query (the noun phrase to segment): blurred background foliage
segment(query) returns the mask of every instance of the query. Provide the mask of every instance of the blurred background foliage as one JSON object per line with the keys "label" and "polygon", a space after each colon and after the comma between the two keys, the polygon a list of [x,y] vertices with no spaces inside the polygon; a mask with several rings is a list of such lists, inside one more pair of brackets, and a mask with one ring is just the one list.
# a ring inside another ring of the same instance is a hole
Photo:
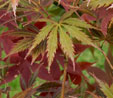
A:
{"label": "blurred background foliage", "polygon": [[[95,49],[91,50],[93,49],[89,48],[87,49],[83,52],[82,52],[77,60],[78,62],[82,61],[93,62],[91,63],[96,62],[96,63],[92,65],[100,68],[100,69],[105,70],[104,66],[105,60],[104,56],[103,55],[99,50]],[[2,85],[0,88],[3,88],[4,90],[8,88],[6,88],[7,86],[11,87],[10,97],[11,95],[11,97],[15,95],[17,93],[21,91],[20,82],[20,77],[18,76],[14,79],[16,80],[14,80],[9,83]],[[83,73],[84,73],[86,77],[88,77],[89,80],[92,85],[95,81],[94,78],[93,78],[88,74],[86,70],[84,70]],[[105,43],[102,47],[102,48],[105,52],[107,55],[109,45],[107,44],[109,43]],[[36,81],[37,81],[37,85],[38,85],[42,84],[46,81],[39,78],[37,78]],[[7,31],[9,29],[6,27],[0,27],[0,35],[3,31]],[[6,55],[4,51],[2,51],[2,57],[3,59]],[[0,60],[0,65],[5,65],[5,62],[1,61]],[[3,93],[2,98],[6,98],[6,95],[4,94]],[[73,87],[76,85],[72,85]]]}

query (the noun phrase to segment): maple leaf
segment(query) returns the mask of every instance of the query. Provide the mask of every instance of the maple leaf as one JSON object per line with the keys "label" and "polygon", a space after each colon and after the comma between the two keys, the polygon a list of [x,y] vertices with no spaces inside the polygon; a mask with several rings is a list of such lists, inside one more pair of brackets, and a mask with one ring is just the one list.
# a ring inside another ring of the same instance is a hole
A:
{"label": "maple leaf", "polygon": [[24,31],[21,30],[19,31],[9,32],[8,35],[15,37],[23,38],[17,42],[14,46],[11,51],[8,55],[9,56],[16,53],[23,51],[29,48],[31,45],[33,41],[33,39],[36,35],[36,34],[32,32],[26,31],[22,30]]}
{"label": "maple leaf", "polygon": [[14,54],[15,53],[19,53],[17,52],[23,51],[30,47],[33,41],[31,38],[29,38],[21,40],[15,44],[11,51],[8,55],[8,56]]}
{"label": "maple leaf", "polygon": [[40,54],[44,54],[44,53],[46,49],[46,45],[47,41],[45,40],[43,41],[38,45],[37,44],[37,48],[36,46],[31,53],[32,57],[32,61],[31,64],[35,63],[34,62]]}
{"label": "maple leaf", "polygon": [[61,27],[60,30],[60,41],[61,47],[65,54],[67,54],[67,57],[68,55],[71,59],[74,64],[74,53],[73,44],[71,38],[66,34],[66,30],[65,32]]}
{"label": "maple leaf", "polygon": [[112,98],[113,96],[113,84],[109,87],[110,86],[106,83],[101,82],[99,83],[101,87],[101,89],[108,98]]}
{"label": "maple leaf", "polygon": [[[48,38],[47,47],[48,55],[47,53],[48,59],[48,65],[50,69],[50,67],[52,62],[57,48],[57,28],[59,27],[55,27],[51,32]],[[49,71],[51,70],[49,69],[48,69]]]}
{"label": "maple leaf", "polygon": [[71,36],[74,37],[80,41],[86,44],[91,45],[93,44],[91,39],[85,34],[82,32],[80,28],[75,28],[77,27],[66,25],[62,25],[66,28],[69,28],[67,29]]}
{"label": "maple leaf", "polygon": [[19,31],[13,31],[15,32],[8,33],[8,35],[16,37],[35,37],[37,35],[33,32],[21,30],[17,30]]}
{"label": "maple leaf", "polygon": [[102,7],[107,7],[113,3],[113,0],[90,0],[89,6],[93,9],[99,8]]}
{"label": "maple leaf", "polygon": [[33,43],[31,48],[30,48],[28,53],[26,57],[27,57],[36,46],[40,44],[40,42],[44,40],[48,35],[52,28],[53,28],[54,24],[50,24],[46,26],[40,30],[40,31],[36,36]]}
{"label": "maple leaf", "polygon": [[[62,45],[60,47],[66,56],[70,58],[73,63],[73,67],[74,65],[74,51],[73,42],[72,38],[74,37],[78,40],[79,40],[84,43],[89,45],[93,45],[93,43],[91,39],[86,34],[82,32],[82,28],[94,28],[94,27],[90,25],[83,21],[76,18],[70,18],[73,13],[72,9],[71,11],[68,12],[64,14],[61,18],[59,22],[54,21],[49,19],[42,18],[38,21],[41,22],[47,22],[47,25],[40,29],[39,34],[33,35],[32,39],[33,37],[32,43],[30,43],[27,47],[31,45],[27,54],[25,58],[26,58],[31,54],[33,58],[32,60],[32,64],[40,54],[41,52],[42,54],[41,48],[44,49],[43,53],[45,50],[45,48],[42,48],[44,44],[42,46],[41,43],[46,40],[47,40],[47,52],[48,62],[49,68],[48,66],[48,71],[50,71],[50,68],[52,63],[55,56],[56,51],[58,44]],[[15,34],[16,33],[12,33],[15,35],[19,35],[19,34],[25,36],[26,38],[31,36],[29,35],[32,33],[25,34],[21,32],[21,34],[18,32]],[[60,41],[60,42],[58,41],[59,39]],[[24,47],[23,49],[25,49]],[[32,54],[33,52],[33,56]],[[24,43],[23,44],[24,46]],[[21,48],[21,45],[20,46]]]}
{"label": "maple leaf", "polygon": [[100,88],[107,97],[108,98],[113,98],[113,84],[109,86],[108,84],[100,80],[95,76],[92,74],[92,75],[96,80],[99,84]]}

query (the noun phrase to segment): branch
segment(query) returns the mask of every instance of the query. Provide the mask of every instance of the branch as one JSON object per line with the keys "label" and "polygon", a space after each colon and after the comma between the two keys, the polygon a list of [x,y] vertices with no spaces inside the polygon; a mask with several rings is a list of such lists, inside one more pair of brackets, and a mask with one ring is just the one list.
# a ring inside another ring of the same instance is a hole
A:
{"label": "branch", "polygon": [[65,84],[66,80],[67,70],[68,60],[69,59],[65,58],[64,69],[64,76],[62,84],[61,95],[61,97],[59,98],[64,98],[65,88]]}

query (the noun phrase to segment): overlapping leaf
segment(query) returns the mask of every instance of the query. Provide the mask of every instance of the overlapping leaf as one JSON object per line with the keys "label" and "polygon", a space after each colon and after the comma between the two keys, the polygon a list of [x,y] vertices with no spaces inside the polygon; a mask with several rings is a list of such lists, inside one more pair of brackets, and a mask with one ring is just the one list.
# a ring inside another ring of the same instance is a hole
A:
{"label": "overlapping leaf", "polygon": [[33,41],[31,38],[29,38],[21,40],[17,43],[16,44],[13,48],[9,55],[22,51],[23,51],[29,48],[31,45]]}
{"label": "overlapping leaf", "polygon": [[107,83],[105,83],[94,76],[96,80],[99,84],[99,85],[101,88],[101,89],[103,92],[107,97],[108,98],[113,98],[113,84],[109,86]]}
{"label": "overlapping leaf", "polygon": [[102,7],[104,7],[102,6],[107,7],[113,3],[113,0],[91,0],[89,4],[93,9]]}
{"label": "overlapping leaf", "polygon": [[80,28],[74,27],[76,26],[63,25],[66,29],[67,27],[67,30],[70,34],[73,38],[74,37],[80,41],[86,44],[91,45],[93,44],[91,39],[84,33],[82,32]]}
{"label": "overlapping leaf", "polygon": [[19,37],[35,37],[37,35],[35,33],[26,31],[17,31],[9,33],[9,35]]}
{"label": "overlapping leaf", "polygon": [[40,42],[44,40],[48,35],[51,30],[54,26],[54,24],[50,24],[48,25],[41,29],[42,30],[38,33],[40,34],[37,34],[35,38],[32,46],[29,51],[27,55],[29,55],[30,52],[39,44],[40,44]]}
{"label": "overlapping leaf", "polygon": [[36,60],[39,55],[44,53],[46,49],[46,42],[47,44],[46,40],[44,41],[43,41],[38,45],[36,45],[38,46],[34,48],[31,54],[32,56],[32,60],[31,64],[33,64],[35,60]]}
{"label": "overlapping leaf", "polygon": [[113,96],[113,83],[109,88],[109,85],[105,83],[100,83],[101,87],[101,89],[107,97],[108,98],[112,98]]}
{"label": "overlapping leaf", "polygon": [[74,11],[72,10],[70,11],[66,12],[68,13],[63,13],[65,14],[61,17],[60,21],[61,19],[61,21],[66,19],[67,18],[68,18],[72,15]]}
{"label": "overlapping leaf", "polygon": [[76,18],[69,18],[65,20],[64,19],[63,24],[66,24],[79,27],[86,28],[95,28],[89,24],[86,23],[86,22]]}
{"label": "overlapping leaf", "polygon": [[[47,40],[47,49],[46,48],[47,52],[48,60],[49,70],[50,72],[50,67],[54,58],[55,54],[58,44],[60,44],[60,47],[62,50],[66,55],[68,57],[72,60],[72,61],[74,65],[74,50],[73,43],[72,39],[73,37],[82,42],[89,45],[93,45],[93,43],[91,39],[86,34],[82,32],[82,28],[95,28],[89,24],[88,24],[85,22],[76,18],[70,18],[73,13],[73,11],[68,11],[70,12],[65,13],[61,18],[59,22],[54,21],[49,19],[42,18],[38,21],[45,22],[46,20],[47,24],[47,25],[41,29],[40,30],[38,34],[35,36],[33,33],[34,37],[33,35],[34,38],[32,43],[29,43],[29,45],[25,47],[27,47],[31,45],[31,46],[26,56],[26,57],[30,54],[31,54],[33,58],[32,59],[32,63],[34,62],[41,52],[43,46],[45,47],[46,45],[41,45],[42,42],[46,40]],[[27,34],[24,33],[26,32],[21,32],[22,33],[20,34],[20,32],[18,32],[13,34],[16,35],[16,33],[18,37],[18,34],[25,36],[25,37],[29,37],[31,33]],[[20,47],[22,47],[19,43],[16,47],[20,45]],[[18,47],[16,51],[15,49],[16,53],[18,49],[19,52],[19,48]],[[45,51],[44,49],[43,53]],[[24,50],[24,45],[23,48]],[[26,43],[22,43],[24,44]],[[27,45],[27,42],[26,44]]]}

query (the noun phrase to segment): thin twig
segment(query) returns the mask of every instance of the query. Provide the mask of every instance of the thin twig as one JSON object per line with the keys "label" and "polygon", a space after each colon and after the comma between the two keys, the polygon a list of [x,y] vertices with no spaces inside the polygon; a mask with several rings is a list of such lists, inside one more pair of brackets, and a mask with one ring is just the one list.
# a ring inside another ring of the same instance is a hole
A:
{"label": "thin twig", "polygon": [[98,49],[104,56],[109,65],[112,70],[113,70],[113,66],[110,61],[106,54],[105,53],[102,49],[95,45],[91,45],[94,47]]}
{"label": "thin twig", "polygon": [[[15,18],[13,18],[9,20],[4,22],[5,23],[0,24],[0,26],[2,26],[10,22],[15,20]],[[32,14],[36,12],[32,12],[24,15],[22,15],[16,18],[17,19],[21,18],[25,16],[31,15]]]}
{"label": "thin twig", "polygon": [[64,75],[62,85],[61,93],[61,97],[59,98],[64,98],[65,89],[65,85],[66,79],[67,71],[68,59],[66,57],[64,67]]}

